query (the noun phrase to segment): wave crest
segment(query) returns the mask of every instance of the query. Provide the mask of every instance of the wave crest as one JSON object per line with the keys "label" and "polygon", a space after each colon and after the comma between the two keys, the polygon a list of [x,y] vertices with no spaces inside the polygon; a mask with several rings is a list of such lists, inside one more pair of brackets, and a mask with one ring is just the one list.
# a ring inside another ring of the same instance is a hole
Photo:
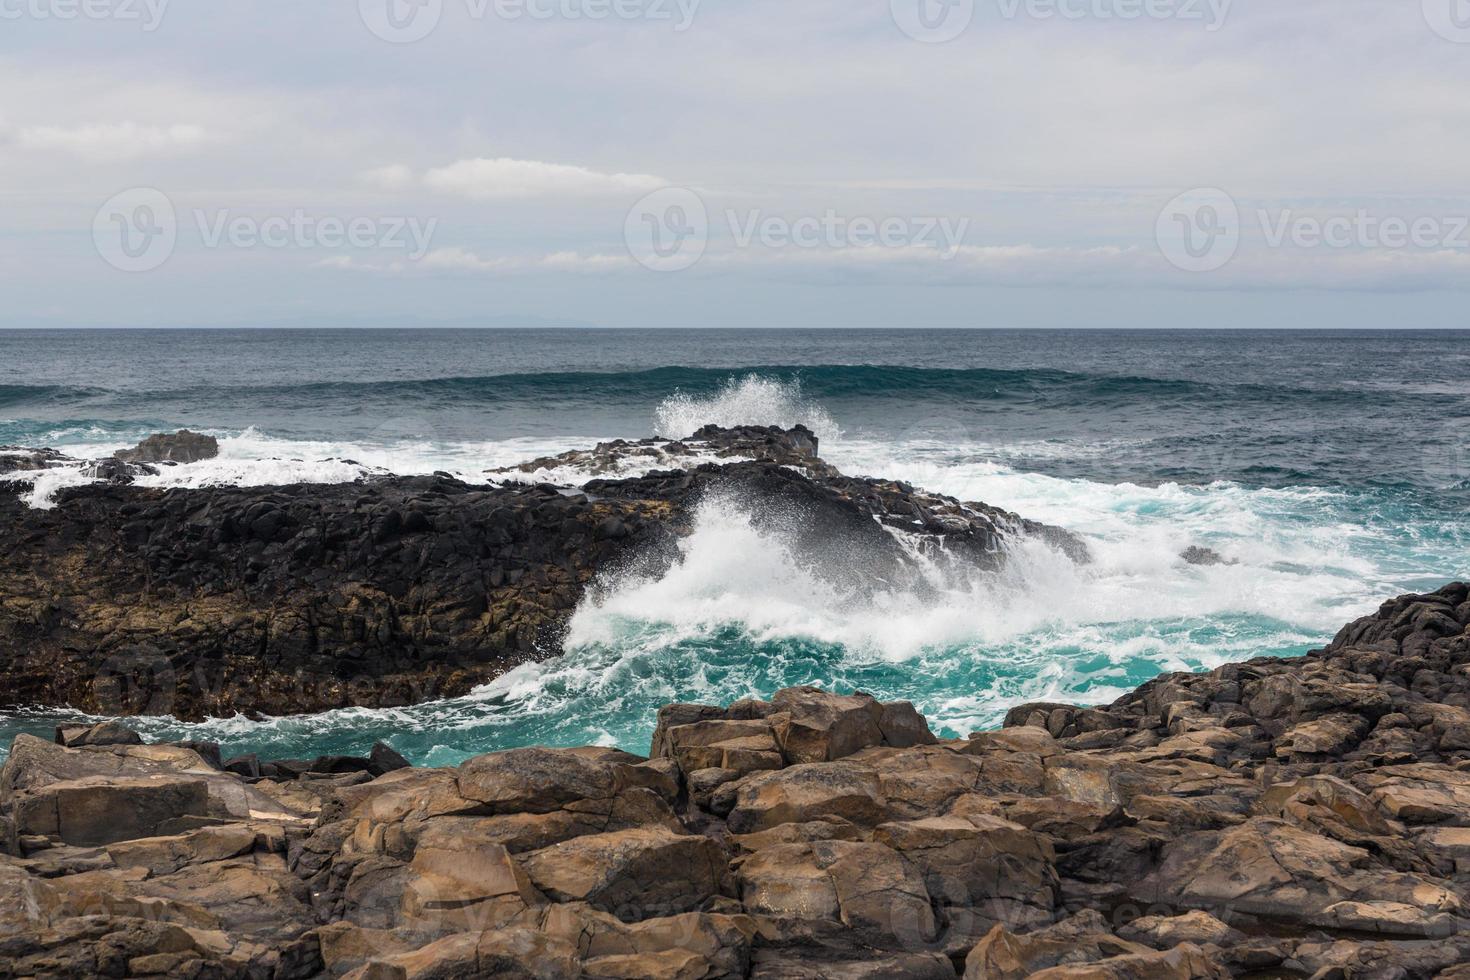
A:
{"label": "wave crest", "polygon": [[655,434],[664,438],[686,438],[705,425],[716,424],[727,428],[740,425],[762,425],[789,428],[799,424],[811,429],[824,442],[835,441],[842,434],[835,421],[827,411],[804,395],[799,377],[783,380],[755,374],[749,374],[740,378],[731,377],[710,397],[701,397],[679,390],[662,401],[655,411]]}

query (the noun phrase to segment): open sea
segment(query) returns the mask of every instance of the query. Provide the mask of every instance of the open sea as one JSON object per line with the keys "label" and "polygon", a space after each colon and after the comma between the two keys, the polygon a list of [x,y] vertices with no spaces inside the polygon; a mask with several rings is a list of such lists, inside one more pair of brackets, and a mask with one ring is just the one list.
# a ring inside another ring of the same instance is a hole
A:
{"label": "open sea", "polygon": [[[937,331],[423,330],[80,331],[0,331],[0,445],[50,446],[80,457],[107,455],[154,432],[187,427],[219,436],[222,455],[139,482],[189,486],[347,481],[374,473],[450,472],[480,482],[484,470],[617,437],[684,436],[705,423],[807,424],[822,436],[822,456],[848,473],[891,477],[1073,529],[1088,538],[1096,563],[1077,568],[1043,547],[1019,547],[1003,572],[936,595],[882,594],[855,611],[802,556],[759,534],[736,502],[704,508],[680,565],[660,580],[618,580],[576,612],[563,656],[518,669],[463,698],[398,710],[347,710],[299,718],[133,721],[148,738],[207,738],[273,758],[364,751],[381,738],[419,764],[448,764],[486,751],[528,744],[606,744],[646,753],[657,706],[676,700],[722,703],[800,683],[911,700],[946,735],[997,726],[1008,706],[1035,699],[1104,703],[1164,671],[1207,669],[1256,656],[1304,654],[1386,598],[1470,577],[1470,332]],[[25,711],[0,716],[0,747],[19,730],[45,734],[65,713]],[[70,468],[44,474],[26,500],[42,508],[83,477]],[[1195,568],[1177,557],[1190,544],[1212,547],[1238,564]]]}

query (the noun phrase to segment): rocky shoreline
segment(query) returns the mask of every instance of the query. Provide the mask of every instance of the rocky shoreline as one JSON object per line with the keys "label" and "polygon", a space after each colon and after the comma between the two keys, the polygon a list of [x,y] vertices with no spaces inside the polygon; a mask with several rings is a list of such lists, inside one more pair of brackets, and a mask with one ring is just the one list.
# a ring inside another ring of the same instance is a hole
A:
{"label": "rocky shoreline", "polygon": [[724,707],[675,704],[662,709],[648,759],[607,748],[511,750],[474,758],[453,769],[398,768],[376,775],[367,759],[279,766],[254,776],[216,762],[206,746],[142,745],[121,726],[58,732],[65,745],[20,735],[0,775],[1,879],[9,896],[0,913],[0,977],[545,978],[754,978],[760,980],[1275,977],[1470,978],[1470,585],[1454,584],[1432,594],[1398,597],[1303,659],[1260,659],[1197,675],[1164,675],[1108,707],[1019,706],[1000,731],[940,741],[910,705],[802,688]]}
{"label": "rocky shoreline", "polygon": [[[188,719],[244,713],[308,713],[349,706],[389,707],[458,696],[522,663],[557,655],[566,621],[599,577],[632,567],[656,572],[677,558],[677,541],[691,530],[700,506],[717,496],[738,501],[757,521],[852,592],[884,584],[923,589],[915,553],[973,570],[1002,563],[1007,539],[1033,535],[1085,562],[1086,546],[1078,537],[983,504],[963,502],[889,480],[844,476],[819,458],[817,437],[805,429],[710,427],[687,440],[621,441],[518,468],[515,482],[502,470],[473,485],[447,475],[373,478],[350,484],[166,489],[136,485],[138,460],[174,461],[210,451],[192,432],[150,439],[136,450],[89,466],[106,481],[62,490],[51,509],[32,508],[21,498],[38,472],[78,462],[45,450],[0,450],[0,664],[6,678],[0,706],[68,706],[101,716],[171,714]],[[537,473],[570,466],[601,476],[577,486],[534,480]]]}

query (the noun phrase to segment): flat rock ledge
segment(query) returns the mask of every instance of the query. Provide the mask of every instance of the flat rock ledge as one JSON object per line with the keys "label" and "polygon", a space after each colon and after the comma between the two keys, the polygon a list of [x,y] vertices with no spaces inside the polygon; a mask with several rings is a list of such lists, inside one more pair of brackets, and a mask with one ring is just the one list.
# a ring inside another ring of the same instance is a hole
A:
{"label": "flat rock ledge", "polygon": [[205,746],[143,745],[119,724],[59,731],[60,744],[20,735],[0,775],[0,976],[235,978],[758,978],[762,980],[1273,977],[1470,978],[1470,587],[1395,599],[1304,659],[1260,659],[1198,675],[1163,676],[1108,707],[1018,706],[1001,731],[939,741],[912,706],[802,687],[725,707],[671,704],[660,711],[650,759],[607,748],[505,750],[448,769],[396,768],[376,776],[373,759],[269,766],[268,776],[219,765]]}

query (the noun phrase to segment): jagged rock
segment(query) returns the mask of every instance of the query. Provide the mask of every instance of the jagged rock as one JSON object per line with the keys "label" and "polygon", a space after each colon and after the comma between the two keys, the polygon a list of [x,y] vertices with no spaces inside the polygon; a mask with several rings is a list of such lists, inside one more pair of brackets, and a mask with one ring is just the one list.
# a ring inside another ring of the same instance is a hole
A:
{"label": "jagged rock", "polygon": [[1185,549],[1179,557],[1188,564],[1199,566],[1236,565],[1237,561],[1227,559],[1217,551],[1206,547],[1193,545]]}
{"label": "jagged rock", "polygon": [[382,742],[378,742],[373,745],[368,758],[368,769],[373,775],[378,776],[394,771],[410,767],[410,762],[390,746]]}
{"label": "jagged rock", "polygon": [[1213,945],[1221,948],[1241,942],[1244,938],[1241,933],[1207,912],[1194,911],[1176,916],[1147,916],[1136,919],[1119,928],[1118,933],[1121,937],[1159,949],[1167,950],[1183,943],[1191,943],[1200,946]]}
{"label": "jagged rock", "polygon": [[110,844],[105,848],[114,865],[120,868],[143,867],[153,876],[169,875],[188,865],[214,862],[236,857],[254,850],[260,836],[254,828],[241,824],[227,824],[221,826],[201,828],[182,835],[136,839],[130,838]]}
{"label": "jagged rock", "polygon": [[219,452],[218,440],[213,437],[186,430],[180,430],[171,434],[155,434],[148,437],[131,450],[119,450],[113,457],[120,461],[132,463],[156,463],[160,462],[189,463],[215,458]]}
{"label": "jagged rock", "polygon": [[755,954],[750,980],[889,980],[894,977],[909,980],[954,980],[953,967],[945,957],[932,953],[867,953],[857,958],[841,958],[840,954],[824,953],[819,950],[794,953],[777,950],[761,950]]}
{"label": "jagged rock", "polygon": [[1096,961],[1085,966],[1059,966],[1032,973],[1033,980],[1227,980],[1232,974],[1221,965],[1212,960],[1205,950],[1191,944],[1184,944],[1165,952],[1141,952]]}
{"label": "jagged rock", "polygon": [[1370,853],[1269,818],[1256,818],[1235,829],[1195,833],[1165,846],[1158,870],[1139,884],[1139,894],[1145,900],[1182,909],[1224,909],[1312,926],[1349,928],[1392,935],[1430,936],[1451,933],[1462,905],[1454,890],[1417,875],[1371,870]]}
{"label": "jagged rock", "polygon": [[569,944],[524,928],[509,928],[476,932],[458,933],[411,951],[371,960],[368,964],[346,975],[347,980],[456,980],[472,977],[499,977],[550,980],[581,975],[575,949]]}
{"label": "jagged rock", "polygon": [[915,866],[882,843],[832,840],[809,843],[777,845],[759,850],[739,864],[738,875],[742,903],[749,912],[779,919],[840,922],[857,941],[886,949],[919,947],[935,940],[938,928],[924,883]]}
{"label": "jagged rock", "polygon": [[71,748],[87,745],[131,745],[143,744],[143,739],[138,733],[113,720],[89,726],[59,726],[56,731],[56,743]]}
{"label": "jagged rock", "polygon": [[50,836],[71,845],[90,846],[157,835],[169,822],[188,816],[207,816],[208,802],[207,785],[201,780],[178,776],[155,775],[138,777],[88,777],[54,782],[40,788],[15,792],[8,800],[17,833]]}
{"label": "jagged rock", "polygon": [[62,783],[94,783],[123,779],[179,779],[199,782],[208,796],[204,816],[244,819],[262,815],[289,822],[308,816],[300,806],[289,805],[263,791],[265,787],[246,785],[233,774],[221,772],[191,749],[165,744],[146,745],[118,744],[69,748],[26,735],[16,736],[0,774],[0,807],[10,807],[20,793],[42,794],[47,787]]}
{"label": "jagged rock", "polygon": [[1019,934],[1003,924],[995,924],[968,954],[965,961],[964,980],[1021,980],[1058,967],[1095,963],[1118,956],[1134,955],[1148,952],[1148,948],[1110,935],[1105,920],[1095,912],[1089,911],[1055,925],[1025,934]]}
{"label": "jagged rock", "polygon": [[865,826],[874,826],[884,820],[887,814],[881,794],[881,785],[877,772],[869,767],[842,762],[838,763],[797,765],[775,772],[754,774],[736,783],[735,805],[728,818],[729,829],[737,833],[751,833],[786,823],[839,819]]}
{"label": "jagged rock", "polygon": [[12,446],[0,446],[0,475],[34,473],[64,465],[75,464],[79,461],[55,450],[46,448],[32,448]]}
{"label": "jagged rock", "polygon": [[1046,839],[1015,824],[994,817],[972,814],[881,824],[874,832],[873,839],[894,849],[917,868],[933,901],[964,920],[960,925],[974,933],[967,937],[972,941],[1000,920],[1016,926],[1050,923],[1060,890],[1052,845]]}
{"label": "jagged rock", "polygon": [[534,884],[557,901],[582,901],[629,922],[696,910],[711,897],[728,891],[726,859],[714,841],[706,837],[673,833],[663,827],[633,829],[578,837],[525,855],[520,860]]}

